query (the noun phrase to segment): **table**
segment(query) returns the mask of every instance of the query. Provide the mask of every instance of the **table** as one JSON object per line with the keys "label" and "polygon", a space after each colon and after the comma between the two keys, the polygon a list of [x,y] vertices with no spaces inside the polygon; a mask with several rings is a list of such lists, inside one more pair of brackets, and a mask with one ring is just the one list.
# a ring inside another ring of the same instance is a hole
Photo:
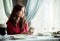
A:
{"label": "table", "polygon": [[[27,35],[23,36],[25,35],[17,35],[16,34],[15,39],[8,39],[10,38],[4,39],[0,39],[0,41],[60,41],[60,38],[55,38],[51,36],[39,36]],[[20,37],[18,38],[16,40],[16,37]]]}

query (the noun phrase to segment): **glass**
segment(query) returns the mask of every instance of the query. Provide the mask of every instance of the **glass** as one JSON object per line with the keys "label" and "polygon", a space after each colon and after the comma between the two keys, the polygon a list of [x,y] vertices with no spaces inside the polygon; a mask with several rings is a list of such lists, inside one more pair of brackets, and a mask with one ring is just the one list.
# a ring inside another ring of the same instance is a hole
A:
{"label": "glass", "polygon": [[5,39],[4,35],[6,34],[6,25],[2,24],[0,24],[0,34],[2,37],[2,39]]}

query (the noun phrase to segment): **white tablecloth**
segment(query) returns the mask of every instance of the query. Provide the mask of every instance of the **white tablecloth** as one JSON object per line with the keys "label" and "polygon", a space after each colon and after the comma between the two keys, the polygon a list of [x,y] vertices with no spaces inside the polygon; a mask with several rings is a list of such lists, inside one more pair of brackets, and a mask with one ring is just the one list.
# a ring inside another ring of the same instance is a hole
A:
{"label": "white tablecloth", "polygon": [[[55,38],[51,36],[40,36],[28,35],[8,35],[7,34],[6,39],[0,39],[0,41],[59,41],[60,39],[60,38]],[[14,36],[14,38],[10,38],[10,36]]]}

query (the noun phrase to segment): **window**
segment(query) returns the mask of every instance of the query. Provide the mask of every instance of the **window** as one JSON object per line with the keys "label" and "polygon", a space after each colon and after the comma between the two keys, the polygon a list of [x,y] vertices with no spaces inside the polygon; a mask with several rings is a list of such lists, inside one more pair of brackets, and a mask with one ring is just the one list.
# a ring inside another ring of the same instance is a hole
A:
{"label": "window", "polygon": [[32,18],[31,25],[34,29],[35,27],[35,32],[38,33],[51,32],[55,32],[60,30],[60,15],[59,17],[60,13],[59,15],[60,11],[59,13],[60,9],[60,5],[59,0],[44,0],[38,11],[33,19]]}

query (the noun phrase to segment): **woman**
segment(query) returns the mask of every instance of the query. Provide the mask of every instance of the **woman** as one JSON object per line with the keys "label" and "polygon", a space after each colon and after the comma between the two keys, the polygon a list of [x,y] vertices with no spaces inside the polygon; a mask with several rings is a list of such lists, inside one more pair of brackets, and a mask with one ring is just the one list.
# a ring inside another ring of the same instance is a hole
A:
{"label": "woman", "polygon": [[26,20],[24,20],[25,15],[25,11],[26,11],[24,6],[19,4],[18,4],[16,5],[15,5],[11,14],[8,21],[7,22],[7,34],[11,34],[9,35],[14,34],[18,34],[27,33],[28,31],[28,22],[27,24]]}

